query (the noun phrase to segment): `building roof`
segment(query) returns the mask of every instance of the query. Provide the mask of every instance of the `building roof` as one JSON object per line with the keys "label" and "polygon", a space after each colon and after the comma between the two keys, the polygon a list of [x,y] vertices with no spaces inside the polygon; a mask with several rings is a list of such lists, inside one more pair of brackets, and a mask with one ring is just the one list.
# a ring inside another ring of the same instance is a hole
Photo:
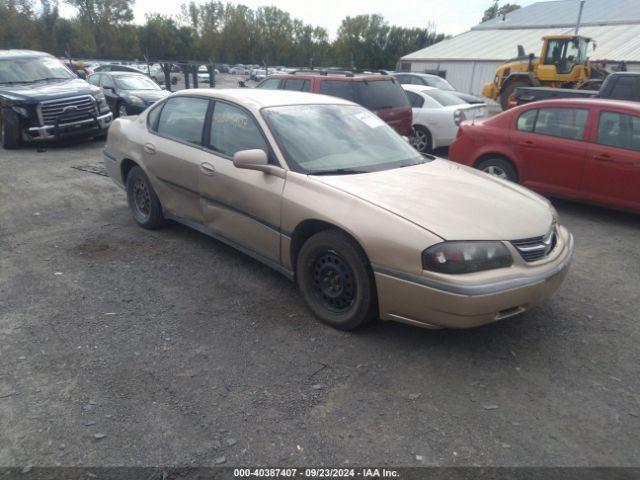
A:
{"label": "building roof", "polygon": [[[482,23],[473,28],[473,30],[527,28],[562,27],[574,27],[578,17],[580,0],[557,0],[538,2],[509,13],[504,17],[499,17]],[[640,24],[640,8],[638,8],[638,0],[586,0],[583,11],[581,22],[583,26],[626,24],[636,23]]]}
{"label": "building roof", "polygon": [[[407,61],[441,61],[454,60],[503,61],[517,56],[517,45],[522,45],[527,53],[540,54],[542,36],[548,35],[573,33],[578,13],[579,0],[560,0],[539,2],[507,14],[506,20],[494,19],[483,23],[466,32],[405,56],[400,60]],[[597,45],[596,50],[588,53],[592,60],[640,62],[640,11],[637,0],[587,0],[585,4],[580,31],[581,35],[593,38]]]}

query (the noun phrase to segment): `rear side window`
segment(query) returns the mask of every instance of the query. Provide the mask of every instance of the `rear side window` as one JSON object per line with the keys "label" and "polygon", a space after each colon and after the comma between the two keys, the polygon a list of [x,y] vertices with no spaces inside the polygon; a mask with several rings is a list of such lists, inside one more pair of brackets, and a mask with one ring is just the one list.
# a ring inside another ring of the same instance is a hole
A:
{"label": "rear side window", "polygon": [[534,130],[535,122],[538,111],[537,109],[532,109],[534,110],[529,110],[521,114],[518,118],[516,128],[521,131],[528,132],[533,132]]}
{"label": "rear side window", "polygon": [[194,144],[201,145],[202,141],[203,132],[209,101],[201,98],[175,97],[166,101],[159,118],[157,129],[157,133],[163,135]]}
{"label": "rear side window", "polygon": [[597,144],[627,149],[631,150],[640,151],[640,117],[621,113],[605,111],[601,113],[599,123]]}
{"label": "rear side window", "polygon": [[353,87],[354,82],[343,81],[337,80],[325,80],[320,82],[320,86],[319,93],[323,94],[337,97],[352,101],[356,101],[355,97],[355,93]]}
{"label": "rear side window", "polygon": [[564,138],[574,140],[582,140],[588,116],[588,110],[584,109],[562,108],[541,108],[538,113],[535,123],[534,132],[540,134]]}
{"label": "rear side window", "polygon": [[232,156],[239,151],[251,149],[261,149],[268,153],[268,148],[266,142],[253,118],[245,111],[237,107],[221,102],[216,102],[214,108],[211,127],[209,147],[223,155]]}
{"label": "rear side window", "polygon": [[357,102],[371,110],[375,110],[405,107],[409,107],[410,104],[406,94],[400,85],[394,81],[390,80],[377,80],[375,81],[355,82],[357,93]]}
{"label": "rear side window", "polygon": [[421,108],[424,104],[424,99],[419,95],[413,92],[407,91],[405,91],[413,108]]}
{"label": "rear side window", "polygon": [[161,112],[164,105],[163,103],[151,109],[152,110],[148,113],[147,120],[148,127],[153,131],[157,131],[158,121]]}
{"label": "rear side window", "polygon": [[310,91],[310,81],[303,79],[294,79],[290,78],[285,80],[282,88],[286,90],[297,91]]}
{"label": "rear side window", "polygon": [[640,99],[640,77],[622,76],[617,79],[612,90],[610,98],[624,100],[636,100]]}
{"label": "rear side window", "polygon": [[464,105],[468,103],[466,102],[455,95],[448,92],[443,91],[439,90],[426,90],[422,92],[437,101],[440,105],[445,107],[447,106]]}
{"label": "rear side window", "polygon": [[271,79],[268,79],[263,82],[255,88],[266,89],[278,89],[281,81],[281,79],[275,78]]}

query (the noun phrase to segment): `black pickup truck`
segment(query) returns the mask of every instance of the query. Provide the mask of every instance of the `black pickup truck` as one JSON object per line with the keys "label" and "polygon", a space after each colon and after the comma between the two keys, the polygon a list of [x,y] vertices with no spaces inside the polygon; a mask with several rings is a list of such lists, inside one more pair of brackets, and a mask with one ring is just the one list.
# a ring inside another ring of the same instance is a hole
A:
{"label": "black pickup truck", "polygon": [[598,91],[590,90],[581,90],[557,88],[531,87],[519,87],[514,91],[513,98],[513,106],[528,103],[535,101],[557,98],[596,98],[622,100],[635,101],[640,102],[640,72],[618,72],[608,75]]}
{"label": "black pickup truck", "polygon": [[17,148],[24,142],[61,139],[68,137],[100,137],[105,135],[113,117],[101,89],[79,78],[60,61],[47,53],[22,50],[0,50],[0,145],[6,149]]}

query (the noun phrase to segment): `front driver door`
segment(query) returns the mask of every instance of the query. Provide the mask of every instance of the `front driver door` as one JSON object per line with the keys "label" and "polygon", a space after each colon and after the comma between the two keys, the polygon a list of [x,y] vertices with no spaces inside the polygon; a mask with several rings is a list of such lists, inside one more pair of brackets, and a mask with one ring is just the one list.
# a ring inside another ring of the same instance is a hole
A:
{"label": "front driver door", "polygon": [[233,155],[238,151],[250,149],[260,149],[270,153],[269,146],[260,128],[251,114],[237,105],[216,100],[213,107],[207,146],[212,151],[208,155],[208,159],[200,165],[199,182],[204,223],[213,232],[267,259],[280,263],[280,245],[281,199],[284,186],[284,169],[282,177],[257,171],[236,168],[233,164]]}

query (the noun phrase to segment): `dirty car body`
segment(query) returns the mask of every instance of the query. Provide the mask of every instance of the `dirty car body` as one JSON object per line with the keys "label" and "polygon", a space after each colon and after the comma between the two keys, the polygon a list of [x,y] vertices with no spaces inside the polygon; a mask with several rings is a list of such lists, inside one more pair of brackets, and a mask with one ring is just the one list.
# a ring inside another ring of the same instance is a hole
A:
{"label": "dirty car body", "polygon": [[324,322],[348,330],[377,317],[427,327],[470,328],[518,314],[549,297],[560,285],[571,262],[573,243],[570,233],[558,224],[555,212],[547,200],[524,188],[442,159],[422,156],[373,113],[353,103],[336,98],[297,92],[248,89],[195,90],[173,94],[139,116],[115,120],[105,150],[105,164],[112,179],[126,190],[134,218],[142,227],[155,228],[166,218],[178,221],[235,247],[297,281],[309,306]]}

